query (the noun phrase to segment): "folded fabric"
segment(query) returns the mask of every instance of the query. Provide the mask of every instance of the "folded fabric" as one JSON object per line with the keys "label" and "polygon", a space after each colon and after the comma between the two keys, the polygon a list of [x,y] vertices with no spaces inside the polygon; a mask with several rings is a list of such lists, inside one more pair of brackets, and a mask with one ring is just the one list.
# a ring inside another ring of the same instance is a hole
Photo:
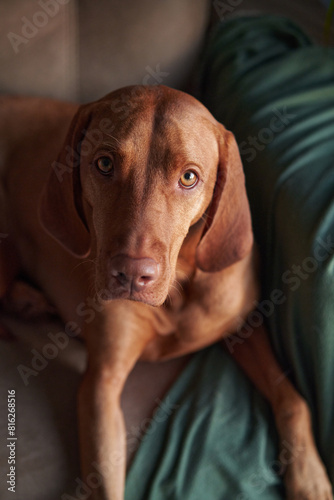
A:
{"label": "folded fabric", "polygon": [[311,406],[317,443],[333,481],[334,477],[334,337],[334,131],[334,49],[316,46],[294,25],[286,19],[265,16],[252,18],[235,19],[224,25],[218,26],[209,43],[203,66],[202,92],[203,100],[219,120],[234,132],[237,138],[244,166],[256,237],[261,249],[263,277],[263,301],[270,301],[271,292],[277,289],[282,292],[282,303],[278,305],[267,304],[267,320],[275,350],[283,367]]}
{"label": "folded fabric", "polygon": [[154,416],[147,424],[147,432],[141,444],[128,474],[126,489],[126,500],[203,500],[203,498],[213,500],[248,500],[269,499],[276,500],[284,498],[281,482],[276,473],[279,469],[276,430],[267,404],[220,345],[215,345],[196,354],[167,395]]}

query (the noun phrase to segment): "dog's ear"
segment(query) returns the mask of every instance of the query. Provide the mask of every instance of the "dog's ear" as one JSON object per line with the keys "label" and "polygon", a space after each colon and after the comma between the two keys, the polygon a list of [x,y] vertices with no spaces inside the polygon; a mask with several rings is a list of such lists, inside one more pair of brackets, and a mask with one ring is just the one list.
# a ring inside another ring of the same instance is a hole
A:
{"label": "dog's ear", "polygon": [[253,236],[250,211],[245,186],[245,180],[241,161],[237,144],[233,134],[225,129],[222,125],[218,123],[219,131],[219,160],[216,183],[212,200],[207,213],[206,227],[196,251],[196,262],[198,267],[205,272],[212,272],[221,270],[235,263],[243,258],[250,252],[253,241]]}
{"label": "dog's ear", "polygon": [[80,175],[80,150],[82,141],[90,120],[90,105],[80,106],[72,120],[64,143],[57,160],[52,164],[49,176],[42,192],[39,207],[39,215],[40,221],[45,230],[73,255],[80,257],[86,257],[90,251],[90,236],[86,224],[82,206]]}

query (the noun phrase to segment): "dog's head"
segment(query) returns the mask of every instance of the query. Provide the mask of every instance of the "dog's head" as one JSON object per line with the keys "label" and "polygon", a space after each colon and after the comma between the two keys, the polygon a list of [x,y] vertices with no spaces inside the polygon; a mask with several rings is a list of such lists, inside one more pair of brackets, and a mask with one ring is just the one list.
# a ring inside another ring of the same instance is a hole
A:
{"label": "dog's head", "polygon": [[120,89],[91,104],[81,106],[73,119],[62,150],[57,161],[53,165],[41,199],[40,212],[41,221],[47,232],[72,254],[84,258],[91,252],[96,262],[96,289],[107,291],[108,298],[126,298],[141,301],[151,305],[162,305],[175,276],[175,269],[181,247],[191,227],[203,220],[202,235],[196,250],[196,266],[205,272],[218,271],[244,258],[250,251],[253,241],[249,208],[244,182],[244,177],[238,149],[233,135],[217,122],[205,107],[190,95],[162,86],[134,86]]}

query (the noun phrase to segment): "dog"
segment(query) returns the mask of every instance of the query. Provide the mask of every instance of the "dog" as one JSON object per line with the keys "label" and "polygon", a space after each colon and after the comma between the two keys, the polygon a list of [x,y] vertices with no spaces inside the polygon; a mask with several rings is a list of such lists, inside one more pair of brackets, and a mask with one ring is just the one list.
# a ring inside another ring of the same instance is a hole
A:
{"label": "dog", "polygon": [[[92,495],[95,500],[122,500],[126,473],[125,430],[120,404],[122,389],[130,372],[139,359],[158,361],[188,354],[224,339],[238,328],[241,320],[247,322],[260,293],[257,252],[253,240],[252,225],[242,166],[235,138],[198,100],[188,94],[160,86],[131,86],[117,90],[95,102],[81,106],[39,98],[0,97],[1,152],[0,231],[4,236],[0,246],[0,298],[5,300],[18,276],[23,275],[40,289],[65,322],[80,331],[87,348],[88,364],[78,394],[79,433],[83,477],[87,477],[93,470],[91,464],[109,462],[112,466]],[[332,489],[315,445],[308,406],[279,368],[263,326],[259,326],[232,355],[271,404],[281,442],[292,443],[291,457],[285,456],[285,481],[288,499],[332,500]],[[94,294],[99,297],[102,310],[90,321],[85,321],[85,310],[77,307]],[[274,383],[281,376],[282,383]]]}

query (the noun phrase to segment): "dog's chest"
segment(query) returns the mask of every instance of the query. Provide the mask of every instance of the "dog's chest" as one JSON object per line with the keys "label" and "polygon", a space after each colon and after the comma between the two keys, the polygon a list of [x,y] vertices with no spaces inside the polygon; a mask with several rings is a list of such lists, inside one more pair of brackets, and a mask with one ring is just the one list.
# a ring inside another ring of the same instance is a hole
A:
{"label": "dog's chest", "polygon": [[241,300],[239,287],[235,287],[235,290],[228,290],[223,281],[216,276],[213,280],[211,275],[210,279],[204,279],[200,277],[196,277],[189,281],[183,283],[177,282],[170,292],[167,300],[162,308],[159,308],[160,324],[164,326],[156,332],[161,335],[171,334],[175,334],[178,338],[186,340],[207,336],[218,331],[222,332],[239,307]]}
{"label": "dog's chest", "polygon": [[206,339],[213,342],[226,335],[234,332],[243,322],[249,312],[253,309],[259,293],[254,266],[250,265],[251,257],[242,263],[220,272],[212,273],[204,273],[198,270],[192,275],[183,280],[177,280],[170,291],[168,299],[162,308],[159,308],[160,323],[165,327],[156,333],[161,335],[172,334],[185,341],[200,341],[200,339]]}

